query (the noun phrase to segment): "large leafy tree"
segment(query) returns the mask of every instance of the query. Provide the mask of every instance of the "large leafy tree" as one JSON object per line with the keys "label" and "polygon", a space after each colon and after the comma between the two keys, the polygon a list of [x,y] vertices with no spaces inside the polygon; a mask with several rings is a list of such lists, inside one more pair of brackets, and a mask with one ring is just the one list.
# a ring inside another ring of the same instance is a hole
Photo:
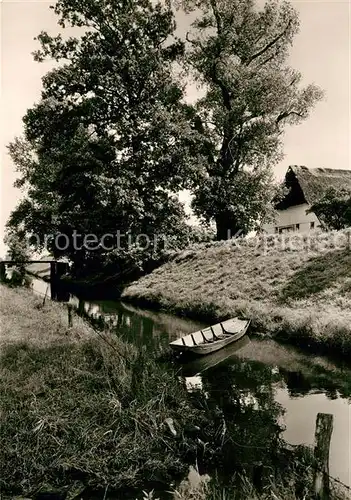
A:
{"label": "large leafy tree", "polygon": [[289,3],[276,0],[268,0],[261,11],[253,0],[185,0],[182,4],[189,11],[197,11],[197,16],[188,35],[187,63],[193,77],[204,88],[204,96],[196,104],[198,124],[197,129],[201,138],[202,167],[193,190],[195,196],[193,206],[198,215],[216,222],[218,239],[226,238],[229,230],[232,236],[240,230],[246,232],[254,227],[258,220],[266,216],[270,200],[274,197],[271,169],[282,157],[282,140],[284,127],[302,122],[323,94],[315,85],[300,86],[302,75],[287,64],[289,50],[299,27],[298,15]]}
{"label": "large leafy tree", "polygon": [[341,189],[329,188],[310,208],[308,212],[314,212],[326,230],[341,230],[351,226],[351,189],[339,188]]}
{"label": "large leafy tree", "polygon": [[[27,112],[24,118],[25,137],[14,141],[8,149],[21,175],[16,186],[28,189],[25,198],[12,214],[8,225],[10,229],[19,228],[37,237],[32,241],[40,247],[44,244],[45,235],[63,233],[70,239],[50,240],[51,250],[55,256],[67,255],[78,267],[122,255],[124,259],[129,252],[124,248],[115,248],[106,252],[102,247],[91,252],[84,248],[78,249],[72,233],[93,234],[100,239],[103,235],[130,232],[134,237],[141,232],[151,237],[158,232],[175,238],[185,227],[183,208],[170,193],[186,185],[184,170],[190,168],[185,154],[193,140],[191,124],[191,108],[182,103],[183,87],[174,76],[173,65],[183,53],[183,43],[174,37],[175,24],[171,9],[147,0],[118,1],[114,0],[59,0],[54,8],[62,28],[69,26],[79,30],[79,36],[64,39],[61,34],[53,38],[43,31],[38,37],[42,47],[34,55],[37,62],[50,58],[62,63],[44,77],[41,101]],[[136,251],[136,260],[140,261],[140,254]]]}

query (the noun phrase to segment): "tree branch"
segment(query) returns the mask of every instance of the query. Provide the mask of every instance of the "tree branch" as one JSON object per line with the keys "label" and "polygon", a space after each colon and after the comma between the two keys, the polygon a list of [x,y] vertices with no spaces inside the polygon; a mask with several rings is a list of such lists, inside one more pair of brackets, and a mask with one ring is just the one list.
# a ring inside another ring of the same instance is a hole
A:
{"label": "tree branch", "polygon": [[211,5],[216,22],[218,35],[219,34],[220,36],[222,32],[222,24],[220,16],[220,14],[217,7],[216,0],[210,0]]}
{"label": "tree branch", "polygon": [[222,95],[224,104],[227,110],[231,111],[230,93],[226,86],[220,79],[217,74],[217,61],[215,61],[212,66],[209,75],[213,82],[214,83],[220,88]]}
{"label": "tree branch", "polygon": [[296,111],[290,111],[288,112],[284,112],[279,115],[278,116],[276,120],[276,124],[278,125],[280,121],[281,121],[286,118],[292,115],[295,115],[301,118],[304,118],[304,116],[303,114]]}
{"label": "tree branch", "polygon": [[295,83],[299,81],[299,76],[295,76],[292,80],[290,84],[289,85],[289,86],[293,86]]}
{"label": "tree branch", "polygon": [[186,41],[190,43],[195,46],[199,46],[202,50],[205,50],[201,43],[199,41],[191,40],[189,37],[189,32],[187,32],[186,35]]}
{"label": "tree branch", "polygon": [[266,58],[263,62],[259,64],[259,67],[265,66],[267,64],[272,60],[278,55],[278,50],[276,50],[272,55]]}
{"label": "tree branch", "polygon": [[255,54],[248,59],[247,65],[248,65],[254,60],[259,57],[266,52],[278,42],[287,32],[291,25],[291,21],[290,20],[285,30],[278,35],[270,42]]}

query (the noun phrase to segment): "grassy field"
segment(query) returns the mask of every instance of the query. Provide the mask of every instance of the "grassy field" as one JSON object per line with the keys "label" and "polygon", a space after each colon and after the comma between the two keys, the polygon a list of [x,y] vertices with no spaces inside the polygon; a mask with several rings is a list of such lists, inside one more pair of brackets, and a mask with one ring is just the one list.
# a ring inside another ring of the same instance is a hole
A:
{"label": "grassy field", "polygon": [[351,250],[348,232],[327,233],[313,233],[308,236],[276,236],[228,242],[215,242],[195,246],[182,252],[170,254],[167,263],[126,288],[122,295],[122,300],[129,300],[154,306],[180,314],[210,322],[242,314],[252,318],[253,330],[300,345],[309,346],[347,357],[351,357]]}

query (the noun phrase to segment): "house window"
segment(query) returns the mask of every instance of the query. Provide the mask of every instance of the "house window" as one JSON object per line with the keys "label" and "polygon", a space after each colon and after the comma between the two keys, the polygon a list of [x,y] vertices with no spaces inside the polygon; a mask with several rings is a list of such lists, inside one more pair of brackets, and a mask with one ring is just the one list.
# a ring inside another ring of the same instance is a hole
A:
{"label": "house window", "polygon": [[279,234],[291,232],[298,231],[300,230],[300,225],[299,223],[297,224],[293,224],[288,226],[280,227],[276,228],[276,232],[280,233]]}
{"label": "house window", "polygon": [[279,234],[291,232],[295,231],[294,230],[294,225],[289,225],[291,226],[279,227],[278,233],[279,231]]}
{"label": "house window", "polygon": [[314,229],[315,227],[315,222],[313,221],[314,222],[310,222],[310,229]]}

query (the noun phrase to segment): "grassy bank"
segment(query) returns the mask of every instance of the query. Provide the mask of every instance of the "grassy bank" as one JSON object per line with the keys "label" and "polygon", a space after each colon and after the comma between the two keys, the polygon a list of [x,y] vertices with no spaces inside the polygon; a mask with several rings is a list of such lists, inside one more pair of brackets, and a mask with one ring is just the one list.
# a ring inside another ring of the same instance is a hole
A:
{"label": "grassy bank", "polygon": [[195,444],[190,441],[175,439],[165,422],[166,418],[176,418],[178,428],[183,429],[199,420],[195,410],[187,403],[186,390],[171,373],[131,345],[120,342],[116,336],[103,334],[109,344],[101,340],[88,325],[75,316],[73,328],[68,329],[66,309],[59,304],[49,302],[42,306],[42,301],[25,290],[13,290],[1,286],[1,301],[2,330],[1,339],[1,443],[2,459],[1,490],[3,495],[36,495],[39,491],[72,490],[81,487],[103,492],[107,486],[112,491],[139,489],[146,481],[152,484],[167,484],[187,470],[186,457],[195,454]]}
{"label": "grassy bank", "polygon": [[[223,469],[225,457],[238,457],[244,450],[236,447],[242,432],[235,424],[225,441],[219,430],[223,418],[215,405],[211,405],[205,394],[195,395],[188,393],[183,382],[169,366],[164,366],[149,354],[119,340],[117,336],[106,332],[101,333],[103,340],[82,320],[75,316],[73,328],[67,328],[67,309],[61,304],[41,301],[27,290],[11,289],[1,286],[1,330],[0,378],[1,406],[0,419],[1,431],[0,444],[2,469],[0,482],[2,498],[13,498],[16,494],[37,500],[44,493],[56,494],[55,498],[105,498],[159,498],[158,494],[143,494],[141,490],[174,490],[173,498],[178,500],[263,499],[293,500],[298,497],[291,486],[292,480],[308,491],[312,480],[310,449],[289,449],[282,440],[272,456],[278,465],[276,477],[270,476],[261,493],[257,493],[245,467],[229,463],[231,482],[225,486],[222,479],[217,481],[215,471]],[[203,463],[214,479],[194,491],[194,483],[174,482],[186,475],[189,464]],[[260,445],[249,460],[255,464],[261,453],[268,460],[266,447],[262,447],[262,436],[253,424],[252,439]],[[269,416],[271,411],[264,406],[261,414]],[[347,498],[336,490],[333,498]],[[265,439],[271,439],[269,428]]]}
{"label": "grassy bank", "polygon": [[351,354],[351,251],[347,232],[333,232],[289,237],[268,237],[231,242],[216,242],[195,246],[185,251],[171,254],[167,263],[126,288],[122,295],[122,299],[155,306],[179,314],[208,321],[222,320],[240,313],[252,318],[253,330],[300,345],[315,348],[350,358]]}

